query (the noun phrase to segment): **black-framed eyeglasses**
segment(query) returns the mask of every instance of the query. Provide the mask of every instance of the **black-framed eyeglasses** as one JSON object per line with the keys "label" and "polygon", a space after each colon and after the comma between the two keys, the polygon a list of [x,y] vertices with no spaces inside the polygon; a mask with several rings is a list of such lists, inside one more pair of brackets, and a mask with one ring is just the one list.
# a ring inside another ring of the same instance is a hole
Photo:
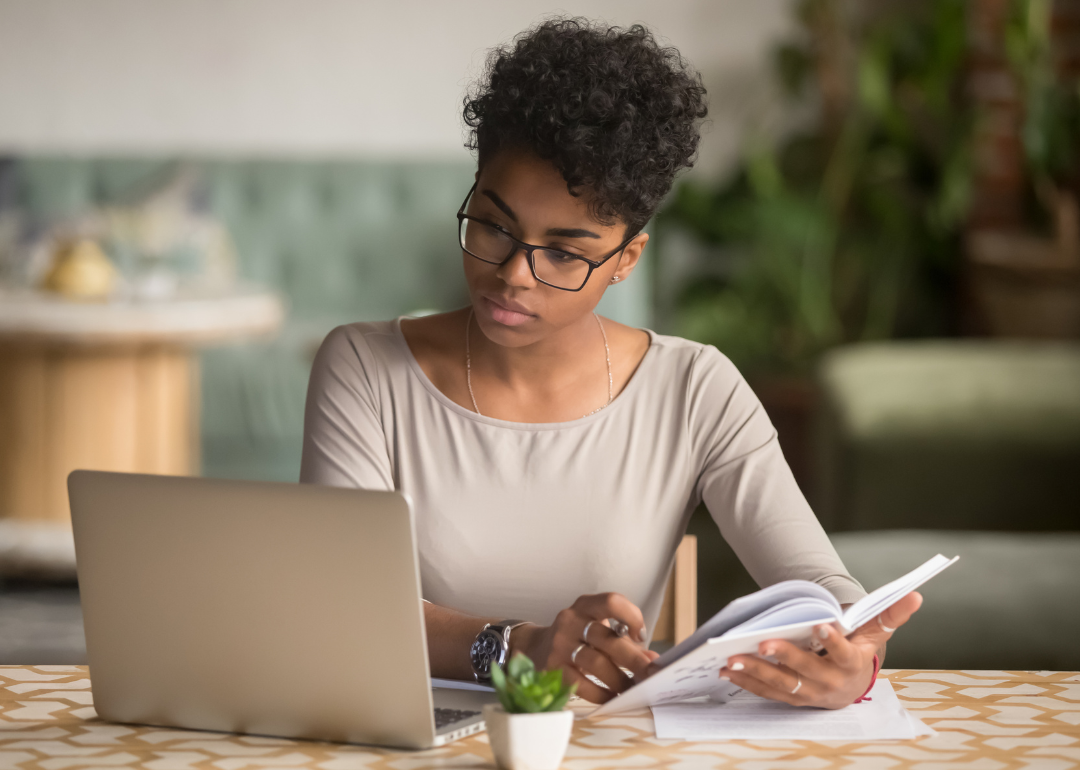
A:
{"label": "black-framed eyeglasses", "polygon": [[465,214],[465,209],[476,188],[475,182],[465,198],[457,214],[459,222],[459,245],[468,254],[489,264],[504,265],[519,249],[524,251],[533,276],[540,283],[566,291],[580,291],[586,284],[593,271],[614,256],[622,252],[635,236],[629,237],[615,249],[597,260],[593,260],[577,255],[555,249],[528,244],[512,236],[497,225]]}

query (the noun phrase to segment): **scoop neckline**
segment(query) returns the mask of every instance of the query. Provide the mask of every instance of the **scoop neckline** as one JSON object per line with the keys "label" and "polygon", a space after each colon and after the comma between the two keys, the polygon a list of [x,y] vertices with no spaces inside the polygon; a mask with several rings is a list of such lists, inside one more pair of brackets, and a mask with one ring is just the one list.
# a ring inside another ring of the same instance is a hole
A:
{"label": "scoop neckline", "polygon": [[398,316],[393,323],[395,337],[402,348],[411,371],[427,391],[446,408],[462,417],[491,426],[527,431],[538,431],[564,429],[587,425],[600,419],[620,407],[639,386],[642,370],[653,359],[658,335],[651,329],[641,329],[649,335],[649,346],[630,379],[620,393],[605,407],[596,412],[573,420],[553,423],[527,423],[504,420],[483,415],[462,406],[451,399],[434,385],[423,370],[413,353],[401,328],[401,321],[409,316]]}

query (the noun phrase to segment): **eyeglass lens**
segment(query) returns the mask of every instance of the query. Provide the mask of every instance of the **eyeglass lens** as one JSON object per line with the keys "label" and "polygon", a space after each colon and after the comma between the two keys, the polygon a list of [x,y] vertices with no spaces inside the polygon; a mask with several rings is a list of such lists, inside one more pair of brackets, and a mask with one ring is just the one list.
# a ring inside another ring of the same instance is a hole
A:
{"label": "eyeglass lens", "polygon": [[[537,279],[555,287],[576,290],[584,284],[589,274],[589,265],[584,261],[553,250],[539,248],[532,251],[532,269]],[[509,236],[497,228],[477,221],[462,218],[460,228],[460,242],[463,249],[473,256],[490,263],[501,264],[518,248]]]}

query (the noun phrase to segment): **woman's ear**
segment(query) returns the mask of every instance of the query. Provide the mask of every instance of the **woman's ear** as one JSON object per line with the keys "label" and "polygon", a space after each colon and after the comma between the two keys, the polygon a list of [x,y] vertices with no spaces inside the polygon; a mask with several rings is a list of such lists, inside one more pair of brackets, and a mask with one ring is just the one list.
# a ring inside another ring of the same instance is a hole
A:
{"label": "woman's ear", "polygon": [[641,233],[633,238],[623,251],[618,260],[616,270],[610,280],[611,284],[622,282],[630,275],[638,262],[649,237],[648,233]]}

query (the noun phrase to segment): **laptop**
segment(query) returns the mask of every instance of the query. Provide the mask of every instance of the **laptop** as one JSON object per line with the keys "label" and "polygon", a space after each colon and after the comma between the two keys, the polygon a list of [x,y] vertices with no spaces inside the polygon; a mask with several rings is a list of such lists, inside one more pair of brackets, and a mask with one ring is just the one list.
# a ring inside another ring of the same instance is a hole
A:
{"label": "laptop", "polygon": [[68,480],[82,606],[94,706],[101,718],[109,721],[422,749],[437,746],[484,729],[481,706],[497,699],[490,689],[462,682],[459,688],[433,688],[429,672],[413,517],[408,499],[403,493],[332,488],[312,485],[204,479],[74,470]]}

